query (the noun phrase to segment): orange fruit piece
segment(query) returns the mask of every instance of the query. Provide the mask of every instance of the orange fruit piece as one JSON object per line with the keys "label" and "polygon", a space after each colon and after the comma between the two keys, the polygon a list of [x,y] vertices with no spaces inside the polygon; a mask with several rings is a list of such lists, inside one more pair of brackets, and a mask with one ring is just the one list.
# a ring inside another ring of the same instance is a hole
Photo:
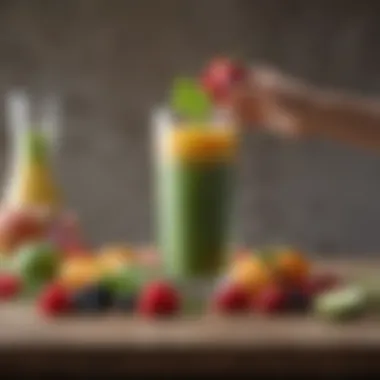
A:
{"label": "orange fruit piece", "polygon": [[134,260],[134,253],[129,247],[122,245],[109,245],[102,248],[99,252],[97,256],[97,262],[99,266],[103,273],[112,271],[120,269],[123,266],[129,263]]}
{"label": "orange fruit piece", "polygon": [[254,256],[245,257],[238,260],[233,264],[230,272],[231,280],[242,286],[251,293],[255,293],[265,287],[273,281],[273,276],[272,272],[270,268],[264,261],[259,258]]}
{"label": "orange fruit piece", "polygon": [[60,269],[59,278],[59,283],[68,289],[74,290],[79,288],[90,284],[96,282],[100,275],[100,271],[96,261],[94,258],[84,257],[72,257],[64,261]]}
{"label": "orange fruit piece", "polygon": [[290,249],[286,249],[284,250],[280,250],[276,255],[274,262],[274,268],[278,276],[285,281],[296,282],[306,278],[310,272],[310,265],[309,261],[305,258],[303,254],[296,250]]}

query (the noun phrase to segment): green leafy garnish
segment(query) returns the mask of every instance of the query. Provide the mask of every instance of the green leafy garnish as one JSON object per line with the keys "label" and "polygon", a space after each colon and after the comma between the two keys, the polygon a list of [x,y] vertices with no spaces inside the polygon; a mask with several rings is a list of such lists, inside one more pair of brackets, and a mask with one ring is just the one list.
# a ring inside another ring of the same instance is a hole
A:
{"label": "green leafy garnish", "polygon": [[171,93],[171,108],[181,117],[196,121],[205,121],[208,116],[210,115],[212,103],[208,96],[203,90],[198,82],[191,78],[182,77],[175,80]]}

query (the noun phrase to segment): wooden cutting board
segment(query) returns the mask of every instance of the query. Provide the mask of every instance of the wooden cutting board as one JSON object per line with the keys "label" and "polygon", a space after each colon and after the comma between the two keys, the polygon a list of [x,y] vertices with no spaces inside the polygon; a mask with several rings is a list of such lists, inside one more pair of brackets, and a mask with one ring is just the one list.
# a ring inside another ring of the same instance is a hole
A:
{"label": "wooden cutting board", "polygon": [[[98,317],[76,317],[47,321],[38,315],[32,305],[4,304],[0,306],[0,364],[19,371],[47,371],[58,369],[73,372],[92,370],[124,373],[170,371],[175,369],[179,371],[213,370],[233,371],[249,370],[284,373],[284,371],[317,370],[341,371],[347,369],[360,371],[370,368],[380,370],[380,320],[368,319],[342,324],[327,323],[308,316],[278,317],[265,317],[251,316],[236,318],[225,318],[209,315],[192,318],[186,317],[166,321],[148,322],[135,317],[109,315]],[[348,278],[376,275],[380,268],[380,261],[346,261],[317,262],[318,267],[340,273]],[[22,366],[14,364],[22,362]]]}

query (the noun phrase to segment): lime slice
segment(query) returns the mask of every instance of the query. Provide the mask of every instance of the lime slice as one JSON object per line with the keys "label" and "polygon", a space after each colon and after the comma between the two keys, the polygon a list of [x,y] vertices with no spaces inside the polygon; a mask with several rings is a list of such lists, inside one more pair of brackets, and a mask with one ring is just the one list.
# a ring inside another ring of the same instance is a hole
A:
{"label": "lime slice", "polygon": [[175,80],[171,93],[170,100],[170,104],[174,112],[175,112],[181,117],[187,118],[192,121],[205,121],[210,115],[212,104],[210,99],[206,93],[203,90],[198,82],[190,78],[182,77]]}
{"label": "lime slice", "polygon": [[315,302],[315,310],[317,314],[328,319],[335,320],[346,320],[355,318],[361,315],[365,312],[367,298],[365,292],[359,287],[355,286],[351,286],[346,288],[336,290],[320,295]]}
{"label": "lime slice", "polygon": [[143,282],[143,275],[138,267],[133,266],[123,268],[113,273],[108,273],[102,278],[100,282],[110,290],[112,294],[119,295],[134,294],[138,292]]}

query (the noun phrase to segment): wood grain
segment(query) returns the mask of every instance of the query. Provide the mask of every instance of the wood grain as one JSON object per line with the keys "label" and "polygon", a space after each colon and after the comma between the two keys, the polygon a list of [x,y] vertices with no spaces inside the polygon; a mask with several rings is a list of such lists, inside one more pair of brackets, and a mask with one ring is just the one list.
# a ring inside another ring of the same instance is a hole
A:
{"label": "wood grain", "polygon": [[[380,353],[380,320],[368,319],[339,325],[316,320],[310,316],[268,317],[253,316],[236,318],[224,318],[213,315],[206,315],[195,318],[187,317],[164,321],[148,321],[137,318],[114,315],[107,315],[96,317],[73,317],[49,321],[38,315],[32,305],[13,305],[3,304],[0,308],[0,365],[14,372],[31,371],[45,373],[57,370],[73,373],[88,373],[89,371],[127,373],[187,372],[222,371],[226,372],[247,371],[275,373],[308,371],[312,370],[322,373],[349,371],[353,372],[370,368],[380,373],[379,357]],[[319,267],[337,271],[348,277],[374,275],[379,267],[378,262],[358,262],[320,262]]]}

